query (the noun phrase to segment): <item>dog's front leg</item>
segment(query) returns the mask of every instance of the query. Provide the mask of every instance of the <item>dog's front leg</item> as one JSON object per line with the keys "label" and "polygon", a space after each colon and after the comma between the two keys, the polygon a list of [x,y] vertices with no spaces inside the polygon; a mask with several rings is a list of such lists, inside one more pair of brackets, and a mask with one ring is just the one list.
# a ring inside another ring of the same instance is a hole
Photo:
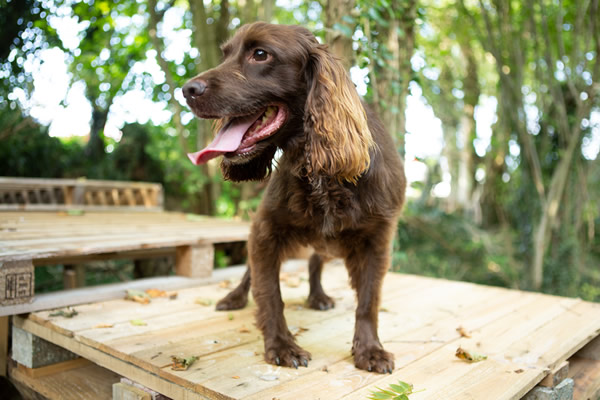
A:
{"label": "dog's front leg", "polygon": [[357,293],[357,306],[355,320],[355,331],[352,350],[356,367],[364,370],[381,373],[392,373],[394,366],[394,356],[383,348],[378,336],[378,315],[383,278],[390,265],[390,245],[380,244],[365,239],[364,243],[353,250],[346,258],[346,264],[351,278],[351,282]]}
{"label": "dog's front leg", "polygon": [[265,359],[268,363],[289,367],[307,366],[311,355],[296,344],[294,337],[288,329],[284,315],[284,304],[281,296],[279,276],[280,268],[285,252],[290,245],[288,236],[276,231],[265,219],[260,219],[253,224],[248,246],[250,260],[252,293],[257,306],[256,318],[258,327],[262,332],[264,337]]}

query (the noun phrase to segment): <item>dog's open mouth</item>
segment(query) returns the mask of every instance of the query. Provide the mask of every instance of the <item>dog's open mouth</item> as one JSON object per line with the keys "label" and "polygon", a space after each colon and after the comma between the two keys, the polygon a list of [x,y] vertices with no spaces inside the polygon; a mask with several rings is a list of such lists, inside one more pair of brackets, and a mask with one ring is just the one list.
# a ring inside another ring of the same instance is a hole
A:
{"label": "dog's open mouth", "polygon": [[214,158],[222,155],[231,156],[236,156],[250,153],[255,148],[257,143],[273,135],[283,124],[287,117],[287,111],[284,106],[273,105],[266,108],[255,114],[238,117],[234,117],[225,122],[224,126],[220,129],[215,138],[205,149],[197,152],[188,154],[188,156],[195,165],[203,164]]}

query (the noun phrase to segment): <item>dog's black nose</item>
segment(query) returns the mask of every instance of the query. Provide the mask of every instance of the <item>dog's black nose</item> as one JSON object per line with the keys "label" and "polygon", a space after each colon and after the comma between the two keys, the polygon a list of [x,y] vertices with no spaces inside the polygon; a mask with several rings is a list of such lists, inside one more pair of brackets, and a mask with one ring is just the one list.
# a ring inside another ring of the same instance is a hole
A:
{"label": "dog's black nose", "polygon": [[200,96],[205,92],[207,85],[206,81],[200,80],[192,80],[184,85],[183,89],[183,94],[185,98]]}

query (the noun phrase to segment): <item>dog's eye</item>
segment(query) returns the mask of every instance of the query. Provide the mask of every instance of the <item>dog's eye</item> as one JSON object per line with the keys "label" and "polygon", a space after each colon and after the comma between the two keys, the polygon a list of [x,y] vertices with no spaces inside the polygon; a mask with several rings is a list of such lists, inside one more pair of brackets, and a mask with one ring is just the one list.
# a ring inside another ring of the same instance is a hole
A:
{"label": "dog's eye", "polygon": [[253,60],[257,62],[263,62],[268,60],[269,58],[269,53],[262,49],[256,49],[253,54],[252,57]]}

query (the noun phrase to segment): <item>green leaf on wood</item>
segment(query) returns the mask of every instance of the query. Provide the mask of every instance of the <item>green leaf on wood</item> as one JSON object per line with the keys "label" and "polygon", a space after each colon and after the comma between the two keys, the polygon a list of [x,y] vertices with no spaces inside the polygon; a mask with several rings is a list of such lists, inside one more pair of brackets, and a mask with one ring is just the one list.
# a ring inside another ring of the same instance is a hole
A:
{"label": "green leaf on wood", "polygon": [[415,392],[413,390],[413,385],[402,381],[398,381],[397,384],[390,384],[388,389],[383,389],[376,387],[377,391],[373,391],[368,399],[375,400],[409,400],[409,395]]}
{"label": "green leaf on wood", "polygon": [[78,313],[75,309],[71,309],[69,310],[62,310],[49,314],[50,317],[61,316],[67,318],[72,318],[77,315],[78,315]]}

